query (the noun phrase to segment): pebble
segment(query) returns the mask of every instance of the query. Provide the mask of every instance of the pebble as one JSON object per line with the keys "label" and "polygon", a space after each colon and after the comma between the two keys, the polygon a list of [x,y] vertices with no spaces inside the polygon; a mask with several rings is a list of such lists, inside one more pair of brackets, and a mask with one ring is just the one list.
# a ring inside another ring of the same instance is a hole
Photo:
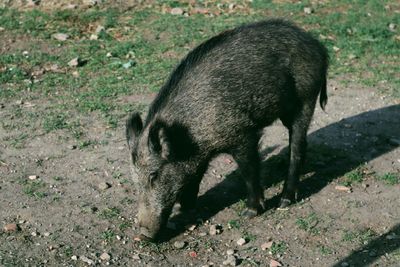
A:
{"label": "pebble", "polygon": [[141,259],[139,255],[140,254],[133,254],[132,259],[136,260],[140,260]]}
{"label": "pebble", "polygon": [[71,60],[67,63],[69,65],[67,66],[74,67],[78,67],[83,65],[84,63],[84,61],[78,57],[75,58]]}
{"label": "pebble", "polygon": [[45,232],[44,235],[45,237],[49,237],[51,234],[49,232]]}
{"label": "pebble", "polygon": [[266,250],[272,247],[273,243],[273,241],[269,241],[271,242],[266,242],[261,245],[261,249],[264,250]]}
{"label": "pebble", "polygon": [[14,223],[10,223],[12,224],[6,224],[3,229],[4,229],[5,232],[14,232],[18,230],[18,225]]}
{"label": "pebble", "polygon": [[224,262],[223,260],[223,265],[237,266],[239,263],[238,259],[233,255],[228,255],[226,260]]}
{"label": "pebble", "polygon": [[268,266],[273,267],[277,267],[282,266],[281,263],[273,259],[270,260],[270,265]]}
{"label": "pebble", "polygon": [[89,265],[94,265],[95,263],[94,261],[90,259],[85,256],[80,256],[81,261],[82,261],[88,264]]}
{"label": "pebble", "polygon": [[313,13],[313,9],[310,7],[306,7],[303,9],[305,14],[309,14]]}
{"label": "pebble", "polygon": [[186,246],[186,242],[182,241],[175,241],[174,243],[174,247],[178,249],[181,249],[185,247]]}
{"label": "pebble", "polygon": [[237,245],[242,246],[248,242],[243,238],[239,238],[241,239],[237,240],[236,244],[237,242]]}
{"label": "pebble", "polygon": [[172,8],[170,12],[172,15],[182,15],[184,12],[181,8],[177,7],[173,8]]}
{"label": "pebble", "polygon": [[36,233],[35,231],[30,234],[34,237],[35,237],[39,235],[37,231]]}
{"label": "pebble", "polygon": [[98,186],[99,189],[104,191],[105,190],[106,190],[112,186],[108,183],[106,182],[101,182]]}
{"label": "pebble", "polygon": [[111,52],[109,52],[106,54],[106,58],[107,56],[108,58],[113,56]]}
{"label": "pebble", "polygon": [[222,226],[220,225],[211,225],[209,229],[209,234],[212,236],[220,234],[222,231]]}
{"label": "pebble", "polygon": [[75,145],[70,145],[69,144],[68,149],[73,150],[74,150],[78,147]]}
{"label": "pebble", "polygon": [[35,180],[38,179],[38,176],[36,175],[31,175],[27,177],[31,180]]}
{"label": "pebble", "polygon": [[0,32],[5,30],[5,28],[4,27],[0,27]]}
{"label": "pebble", "polygon": [[71,260],[77,261],[76,260],[79,258],[75,255],[72,255],[74,256],[71,256]]}
{"label": "pebble", "polygon": [[397,31],[396,30],[397,25],[393,23],[390,23],[388,27],[389,27],[389,30],[395,32],[393,31]]}
{"label": "pebble", "polygon": [[59,41],[67,41],[65,40],[69,39],[70,36],[68,34],[60,33],[55,33],[57,34],[53,34],[52,37],[55,39]]}
{"label": "pebble", "polygon": [[100,259],[104,261],[108,261],[112,258],[111,257],[108,253],[105,252],[100,255]]}
{"label": "pebble", "polygon": [[350,193],[351,193],[352,190],[351,187],[349,187],[341,185],[337,185],[336,187],[335,185],[335,189],[340,191],[344,191]]}
{"label": "pebble", "polygon": [[189,231],[194,231],[196,229],[197,225],[193,224],[195,225],[192,225],[189,227],[188,228]]}
{"label": "pebble", "polygon": [[105,27],[101,25],[97,26],[97,27],[95,31],[96,34],[98,34],[102,32],[103,31],[105,31]]}
{"label": "pebble", "polygon": [[98,35],[96,34],[91,34],[89,38],[91,40],[98,40]]}
{"label": "pebble", "polygon": [[236,252],[232,249],[228,249],[230,250],[227,250],[226,254],[228,255],[232,255]]}

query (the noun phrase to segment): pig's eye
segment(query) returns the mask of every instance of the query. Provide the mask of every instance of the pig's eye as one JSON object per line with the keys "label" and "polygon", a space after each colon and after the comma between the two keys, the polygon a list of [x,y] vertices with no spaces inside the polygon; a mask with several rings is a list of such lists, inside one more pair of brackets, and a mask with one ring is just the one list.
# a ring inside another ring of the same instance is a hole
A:
{"label": "pig's eye", "polygon": [[156,181],[157,176],[157,172],[151,172],[149,176],[149,181],[151,186],[153,186],[155,179]]}

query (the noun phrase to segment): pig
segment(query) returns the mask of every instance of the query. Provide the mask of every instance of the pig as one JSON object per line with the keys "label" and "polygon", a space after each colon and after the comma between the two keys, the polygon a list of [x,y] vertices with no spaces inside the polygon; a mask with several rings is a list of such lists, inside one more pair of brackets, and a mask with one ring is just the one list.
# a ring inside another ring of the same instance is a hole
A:
{"label": "pig", "polygon": [[243,215],[253,217],[263,212],[265,208],[263,189],[260,184],[260,157],[258,151],[258,144],[263,128],[280,119],[289,132],[289,168],[280,201],[280,207],[286,207],[295,201],[300,172],[304,162],[307,143],[306,138],[309,125],[313,115],[318,95],[321,108],[324,109],[327,102],[326,79],[329,59],[327,51],[323,45],[309,34],[292,23],[281,19],[271,19],[237,27],[223,32],[197,46],[179,63],[150,106],[144,122],[139,113],[132,113],[126,124],[126,135],[132,161],[132,175],[137,187],[138,199],[138,219],[141,237],[153,241],[157,240],[166,224],[175,203],[179,203],[183,212],[194,209],[201,181],[211,159],[222,153],[229,153],[237,163],[239,172],[243,177],[247,190],[247,207]]}

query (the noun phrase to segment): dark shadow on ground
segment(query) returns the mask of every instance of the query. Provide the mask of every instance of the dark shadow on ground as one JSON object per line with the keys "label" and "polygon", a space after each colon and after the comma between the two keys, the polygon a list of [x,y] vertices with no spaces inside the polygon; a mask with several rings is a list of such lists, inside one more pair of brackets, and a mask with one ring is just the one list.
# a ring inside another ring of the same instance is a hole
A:
{"label": "dark shadow on ground", "polygon": [[331,267],[339,267],[347,265],[348,266],[368,266],[387,253],[390,253],[400,248],[400,223],[392,228],[384,234],[371,241],[370,241],[368,245],[362,247],[345,258],[336,263]]}
{"label": "dark shadow on ground", "polygon": [[[393,138],[399,138],[400,112],[400,104],[386,107],[362,113],[329,125],[308,135],[308,148],[307,161],[304,172],[309,174],[301,182],[299,189],[300,193],[297,199],[302,199],[317,193],[334,180],[364,163],[374,159],[397,148],[399,145],[393,145],[389,140]],[[225,208],[245,198],[246,191],[242,181],[238,176],[237,172],[232,172],[223,181],[198,198],[196,214],[179,214],[169,219],[179,225],[196,223],[197,219],[207,220]],[[277,155],[271,157],[262,163],[263,187],[267,188],[281,181],[285,178],[288,166],[287,160],[287,147]],[[161,239],[166,241],[182,233],[185,228],[180,228],[175,231],[167,231]],[[267,199],[268,210],[277,207],[280,195]]]}

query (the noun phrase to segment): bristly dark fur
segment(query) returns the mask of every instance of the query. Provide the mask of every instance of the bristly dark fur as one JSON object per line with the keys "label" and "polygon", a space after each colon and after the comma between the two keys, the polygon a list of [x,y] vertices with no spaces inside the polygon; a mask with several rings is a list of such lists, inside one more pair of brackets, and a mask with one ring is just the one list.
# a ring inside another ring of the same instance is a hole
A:
{"label": "bristly dark fur", "polygon": [[152,103],[144,125],[138,115],[132,116],[127,126],[128,142],[135,145],[130,147],[132,156],[136,161],[133,169],[138,178],[139,211],[138,216],[141,234],[154,239],[165,225],[174,205],[178,200],[183,210],[194,209],[201,180],[211,159],[221,153],[229,153],[237,163],[246,185],[248,194],[246,215],[253,216],[262,212],[265,207],[263,193],[263,189],[260,185],[260,156],[258,152],[258,145],[261,129],[280,119],[289,132],[289,168],[280,203],[281,207],[285,207],[296,200],[297,187],[307,148],[307,131],[313,115],[318,96],[320,105],[323,109],[327,103],[326,82],[328,63],[328,54],[323,45],[308,33],[287,21],[275,19],[242,26],[222,33],[201,44],[188,54],[175,69]]}

